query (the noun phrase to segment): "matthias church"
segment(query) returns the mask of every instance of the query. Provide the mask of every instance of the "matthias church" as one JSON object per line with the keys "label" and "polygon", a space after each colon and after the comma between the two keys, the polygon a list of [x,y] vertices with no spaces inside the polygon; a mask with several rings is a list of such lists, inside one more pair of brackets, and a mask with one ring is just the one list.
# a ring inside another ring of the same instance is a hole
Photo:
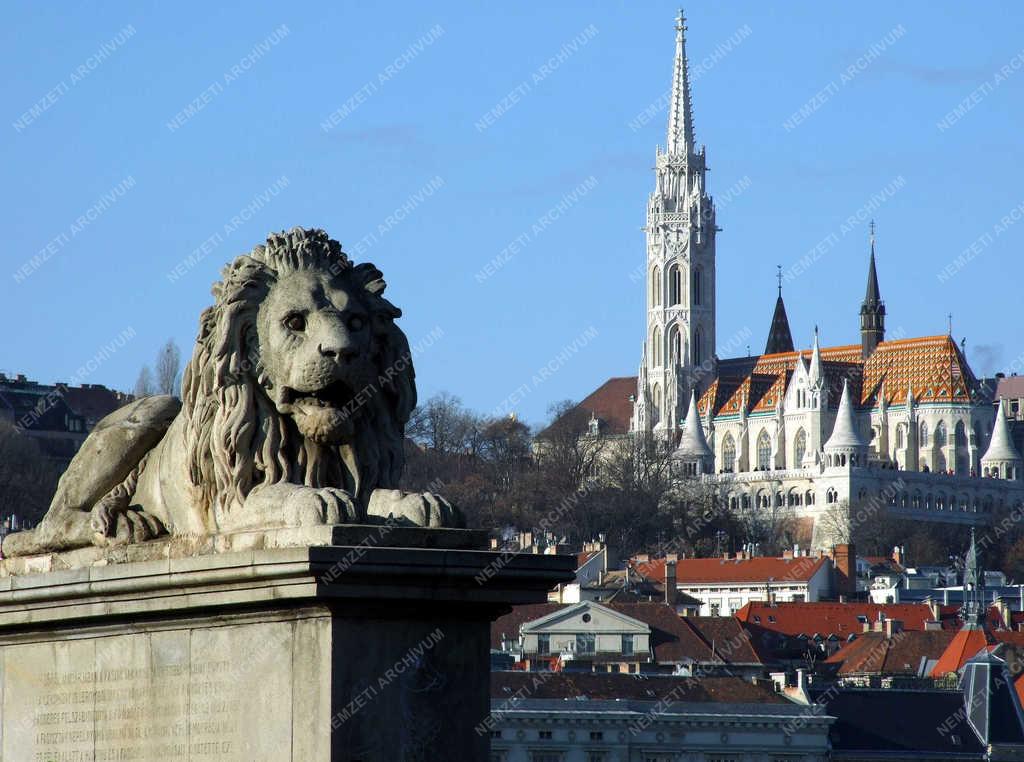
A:
{"label": "matthias church", "polygon": [[818,518],[833,504],[844,504],[852,511],[888,511],[903,518],[970,524],[987,522],[994,510],[1024,505],[1024,462],[1011,437],[1005,412],[995,399],[995,383],[975,377],[960,346],[950,334],[886,340],[886,308],[876,268],[874,225],[865,256],[866,288],[859,311],[851,305],[851,322],[859,322],[860,342],[828,346],[815,330],[810,345],[796,346],[783,302],[781,280],[763,354],[723,359],[716,355],[716,209],[706,184],[706,149],[695,142],[683,14],[676,21],[675,52],[665,148],[656,150],[654,188],[648,199],[646,219],[645,335],[638,377],[612,378],[579,404],[590,413],[593,434],[651,434],[671,441],[680,474],[716,483],[725,501],[736,511],[793,509],[814,545],[828,548],[837,538],[823,536]]}

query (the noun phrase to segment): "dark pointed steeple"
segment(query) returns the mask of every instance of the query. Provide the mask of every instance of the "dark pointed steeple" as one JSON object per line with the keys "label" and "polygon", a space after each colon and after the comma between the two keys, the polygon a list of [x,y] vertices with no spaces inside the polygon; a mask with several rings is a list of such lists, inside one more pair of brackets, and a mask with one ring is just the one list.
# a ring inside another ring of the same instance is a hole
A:
{"label": "dark pointed steeple", "polygon": [[885,327],[885,305],[881,299],[876,269],[874,223],[872,219],[870,226],[870,252],[869,269],[866,293],[860,312],[860,326],[862,341],[862,357],[866,360],[884,339]]}
{"label": "dark pointed steeple", "polygon": [[781,266],[778,266],[779,270],[778,276],[778,294],[769,334],[764,354],[770,354],[794,351],[794,345],[782,296],[782,279]]}
{"label": "dark pointed steeple", "polygon": [[965,627],[979,627],[985,622],[986,607],[984,583],[984,572],[979,562],[974,530],[972,527],[971,534],[971,542],[965,560],[963,579],[963,602],[961,613]]}

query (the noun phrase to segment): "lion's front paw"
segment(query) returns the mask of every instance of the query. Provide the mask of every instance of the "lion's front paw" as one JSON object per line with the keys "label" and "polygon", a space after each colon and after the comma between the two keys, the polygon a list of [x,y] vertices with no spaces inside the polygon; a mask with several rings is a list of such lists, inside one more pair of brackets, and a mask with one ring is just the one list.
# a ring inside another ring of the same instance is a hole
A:
{"label": "lion's front paw", "polygon": [[284,503],[285,514],[290,525],[295,526],[324,525],[350,523],[358,523],[360,515],[355,499],[346,491],[334,488],[300,488],[290,495]]}
{"label": "lion's front paw", "polygon": [[390,519],[398,523],[423,527],[437,527],[460,528],[464,526],[464,520],[460,511],[444,498],[433,493],[406,493],[399,490],[376,489],[371,495],[369,507],[369,515]]}
{"label": "lion's front paw", "polygon": [[109,504],[99,503],[90,514],[90,521],[94,534],[94,543],[98,545],[109,545],[132,544],[147,541],[166,533],[166,529],[160,520],[148,513],[132,508],[120,508]]}

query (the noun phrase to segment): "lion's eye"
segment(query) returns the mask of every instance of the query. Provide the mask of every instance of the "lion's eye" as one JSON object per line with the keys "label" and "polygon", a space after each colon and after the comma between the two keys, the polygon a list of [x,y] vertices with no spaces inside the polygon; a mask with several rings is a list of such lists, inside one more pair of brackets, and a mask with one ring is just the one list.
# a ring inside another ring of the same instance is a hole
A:
{"label": "lion's eye", "polygon": [[306,322],[304,316],[300,314],[294,313],[285,318],[284,324],[290,331],[300,332],[304,330],[306,326]]}
{"label": "lion's eye", "polygon": [[364,319],[359,316],[352,316],[348,322],[348,325],[351,330],[356,331],[360,330],[364,327],[365,323]]}

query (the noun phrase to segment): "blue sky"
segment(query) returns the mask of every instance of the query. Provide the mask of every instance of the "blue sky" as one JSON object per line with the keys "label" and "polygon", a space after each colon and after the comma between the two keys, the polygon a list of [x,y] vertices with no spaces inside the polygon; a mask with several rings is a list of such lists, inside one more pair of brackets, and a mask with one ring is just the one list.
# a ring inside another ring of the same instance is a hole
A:
{"label": "blue sky", "polygon": [[[0,369],[48,382],[71,379],[128,389],[168,336],[190,353],[200,312],[221,266],[277,230],[299,225],[325,228],[355,255],[382,268],[417,356],[421,397],[447,389],[478,410],[510,409],[537,423],[551,401],[582,397],[610,376],[636,373],[642,337],[643,220],[656,144],[664,142],[665,112],[636,121],[670,86],[674,3],[464,4],[460,3],[142,4],[6,4],[0,33],[5,117],[0,123],[5,243],[0,254]],[[856,9],[810,2],[687,5],[697,140],[707,145],[711,191],[719,200],[718,335],[729,356],[762,349],[771,316],[777,263],[791,274],[784,291],[795,340],[807,346],[816,323],[826,345],[855,342],[866,273],[868,215],[877,221],[879,275],[891,333],[910,337],[945,332],[948,312],[977,373],[1020,368],[1024,343],[1019,326],[1024,100],[1024,8],[1007,3],[858,4]],[[107,356],[83,376],[75,373],[99,352]],[[102,349],[127,331],[131,338],[105,354]]]}

